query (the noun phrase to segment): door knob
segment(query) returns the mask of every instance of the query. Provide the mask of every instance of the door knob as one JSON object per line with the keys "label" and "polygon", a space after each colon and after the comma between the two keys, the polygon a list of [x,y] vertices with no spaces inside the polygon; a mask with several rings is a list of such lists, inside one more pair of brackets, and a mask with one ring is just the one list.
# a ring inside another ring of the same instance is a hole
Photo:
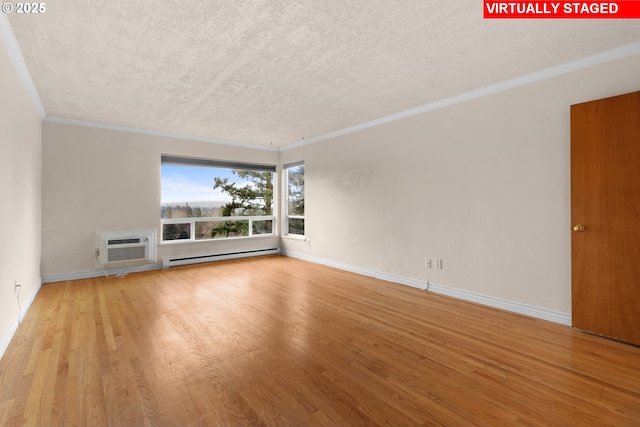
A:
{"label": "door knob", "polygon": [[586,229],[584,225],[582,225],[578,224],[573,227],[573,230],[576,232],[584,232]]}

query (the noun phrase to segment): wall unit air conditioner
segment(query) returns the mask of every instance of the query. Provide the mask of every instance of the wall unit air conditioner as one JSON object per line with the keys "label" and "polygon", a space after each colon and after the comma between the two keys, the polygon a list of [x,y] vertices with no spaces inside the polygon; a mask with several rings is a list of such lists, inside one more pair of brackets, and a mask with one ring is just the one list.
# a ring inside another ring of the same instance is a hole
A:
{"label": "wall unit air conditioner", "polygon": [[96,232],[96,262],[98,266],[115,266],[144,263],[149,263],[156,262],[156,230],[129,230],[125,231],[118,231]]}

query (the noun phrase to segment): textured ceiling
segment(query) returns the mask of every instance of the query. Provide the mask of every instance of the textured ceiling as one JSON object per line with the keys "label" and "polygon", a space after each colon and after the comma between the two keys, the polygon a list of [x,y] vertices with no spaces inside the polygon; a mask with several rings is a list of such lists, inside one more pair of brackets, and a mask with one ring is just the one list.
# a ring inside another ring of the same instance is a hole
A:
{"label": "textured ceiling", "polygon": [[245,143],[280,147],[370,121],[581,58],[640,40],[640,20],[484,20],[481,0],[430,0],[218,1],[184,0],[177,2],[114,0],[100,2],[93,0],[60,0],[47,3],[44,15],[7,15],[47,115],[57,117]]}

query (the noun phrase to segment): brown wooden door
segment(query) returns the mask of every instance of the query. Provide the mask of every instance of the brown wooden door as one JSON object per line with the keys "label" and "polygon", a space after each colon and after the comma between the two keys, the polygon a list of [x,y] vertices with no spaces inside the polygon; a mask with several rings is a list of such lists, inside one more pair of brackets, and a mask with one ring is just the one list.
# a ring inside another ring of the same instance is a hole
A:
{"label": "brown wooden door", "polygon": [[[633,93],[571,106],[571,190],[572,226],[577,228],[572,231],[572,323],[575,328],[640,345],[640,92]],[[578,225],[584,226],[583,232]]]}

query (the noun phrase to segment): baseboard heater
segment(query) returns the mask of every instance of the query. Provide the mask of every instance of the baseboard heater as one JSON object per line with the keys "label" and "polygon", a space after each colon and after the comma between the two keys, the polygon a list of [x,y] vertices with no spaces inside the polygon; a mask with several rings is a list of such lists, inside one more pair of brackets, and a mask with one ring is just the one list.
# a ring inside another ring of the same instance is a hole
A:
{"label": "baseboard heater", "polygon": [[261,249],[220,254],[168,259],[162,259],[162,268],[167,268],[179,266],[218,261],[244,258],[268,255],[281,254],[281,248],[277,248]]}

